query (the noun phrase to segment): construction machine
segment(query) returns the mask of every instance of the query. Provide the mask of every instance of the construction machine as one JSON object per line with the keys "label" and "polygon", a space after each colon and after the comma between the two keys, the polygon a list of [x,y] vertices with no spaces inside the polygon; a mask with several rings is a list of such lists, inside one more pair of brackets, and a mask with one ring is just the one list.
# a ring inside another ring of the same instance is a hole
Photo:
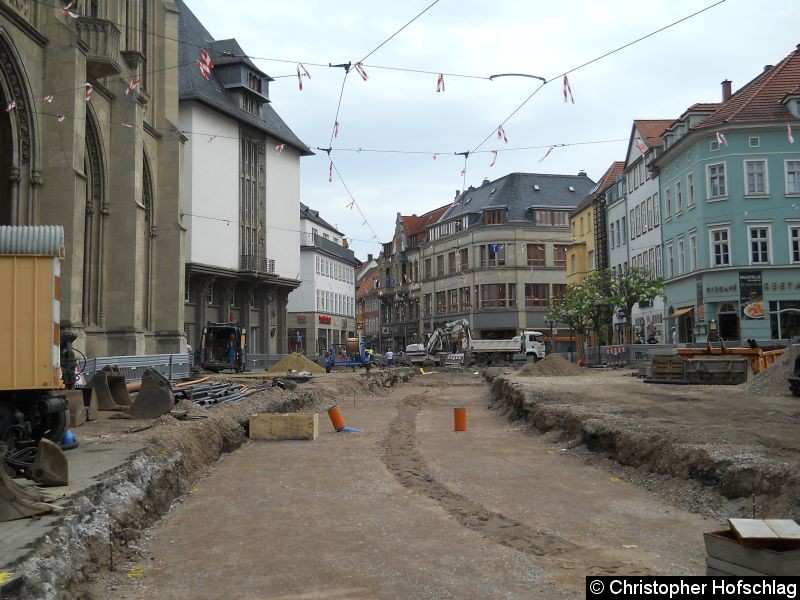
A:
{"label": "construction machine", "polygon": [[74,336],[60,334],[61,262],[65,255],[63,227],[57,226],[1,226],[0,231],[0,327],[0,337],[4,342],[0,354],[0,477],[0,521],[22,518],[56,508],[43,502],[36,493],[14,482],[10,476],[24,476],[40,484],[65,484],[68,478],[67,461],[59,445],[68,425],[67,401],[62,391],[74,382],[74,363],[66,372],[62,372],[61,356],[74,356],[71,347]]}
{"label": "construction machine", "polygon": [[325,352],[324,361],[324,366],[327,373],[330,373],[333,368],[338,367],[350,367],[354,372],[356,368],[364,367],[368,372],[371,368],[372,362],[372,350],[368,349],[363,341],[359,338],[348,338],[346,344],[334,344]]}
{"label": "construction machine", "polygon": [[238,322],[220,323],[208,322],[203,329],[199,350],[200,364],[201,368],[214,372],[220,372],[226,370],[232,370],[237,373],[246,371],[246,331]]}

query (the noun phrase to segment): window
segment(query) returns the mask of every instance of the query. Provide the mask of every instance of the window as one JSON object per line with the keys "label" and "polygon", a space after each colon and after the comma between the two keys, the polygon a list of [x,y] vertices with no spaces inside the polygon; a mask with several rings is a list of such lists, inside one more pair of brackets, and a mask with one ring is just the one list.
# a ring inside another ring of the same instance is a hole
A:
{"label": "window", "polygon": [[748,231],[750,254],[750,265],[762,265],[769,264],[769,228],[766,226],[749,226]]}
{"label": "window", "polygon": [[446,313],[446,295],[445,291],[436,292],[436,313],[437,315]]}
{"label": "window", "polygon": [[759,147],[760,145],[760,138],[757,136],[750,136],[748,140],[749,147]]}
{"label": "window", "polygon": [[675,183],[675,211],[676,215],[683,212],[683,202],[682,189],[681,182],[679,181]]}
{"label": "window", "polygon": [[505,266],[505,249],[503,244],[489,244],[480,246],[480,266],[484,268],[486,267]]}
{"label": "window", "polygon": [[647,214],[646,222],[646,226],[647,230],[653,230],[653,207],[652,198],[647,198],[645,203],[646,207],[646,216]]}
{"label": "window", "polygon": [[660,206],[659,202],[658,193],[655,193],[652,198],[653,198],[653,209],[654,227],[658,227],[660,223]]}
{"label": "window", "polygon": [[634,241],[635,235],[635,213],[634,209],[629,210],[630,217],[629,221],[630,225],[630,239]]}
{"label": "window", "polygon": [[594,251],[589,251],[587,254],[587,261],[589,270],[596,270],[596,266],[595,253]]}
{"label": "window", "polygon": [[432,316],[432,294],[424,294],[424,316],[428,317]]}
{"label": "window", "polygon": [[786,194],[800,194],[800,161],[786,160]]}
{"label": "window", "polygon": [[686,266],[685,257],[685,243],[683,239],[678,240],[678,275],[682,274],[686,271],[685,264]]}
{"label": "window", "polygon": [[468,286],[460,288],[460,305],[461,311],[465,312],[470,310],[471,306],[470,293],[470,288],[471,287]]}
{"label": "window", "polygon": [[655,273],[656,269],[655,268],[655,253],[654,248],[650,248],[648,252],[647,266],[651,273]]}
{"label": "window", "polygon": [[426,258],[425,261],[425,278],[429,280],[432,276],[432,259],[430,258]]}
{"label": "window", "polygon": [[621,236],[621,244],[625,245],[627,238],[627,229],[626,218],[624,215],[622,218],[620,234]]}
{"label": "window", "polygon": [[437,255],[436,258],[436,277],[442,277],[445,275],[444,266],[444,255]]}
{"label": "window", "polygon": [[708,183],[708,197],[709,199],[725,197],[727,192],[726,189],[725,166],[724,162],[719,164],[711,165],[707,165]]}
{"label": "window", "polygon": [[672,191],[669,187],[664,190],[664,202],[665,200],[664,209],[665,209],[664,216],[665,219],[670,219],[672,215]]}
{"label": "window", "polygon": [[549,302],[548,293],[548,284],[525,284],[525,307],[543,306],[547,306]]}
{"label": "window", "polygon": [[570,257],[570,274],[574,274],[577,272],[576,269],[576,256],[577,255],[573,254]]}
{"label": "window", "polygon": [[545,248],[543,244],[527,244],[527,265],[530,267],[545,267]]}
{"label": "window", "polygon": [[458,289],[452,289],[447,291],[448,301],[448,312],[458,312]]}
{"label": "window", "polygon": [[[624,239],[624,234],[621,236],[620,220],[616,220],[616,236],[615,240],[612,241],[616,247],[620,247],[620,238]],[[624,227],[624,216],[623,218],[622,227]]]}
{"label": "window", "polygon": [[710,230],[711,249],[711,258],[712,266],[730,266],[729,230],[726,227],[719,229],[714,229]]}
{"label": "window", "polygon": [[453,251],[448,253],[448,274],[452,274],[456,273],[456,253],[457,252]]}
{"label": "window", "polygon": [[641,208],[638,204],[635,208],[635,234],[637,238],[640,235],[642,230],[641,227]]}
{"label": "window", "polygon": [[791,225],[789,228],[790,261],[790,263],[796,264],[800,263],[800,225]]}
{"label": "window", "polygon": [[766,175],[767,166],[765,160],[745,161],[745,190],[747,195],[762,195],[768,193]]}
{"label": "window", "polygon": [[694,187],[693,178],[693,174],[689,173],[687,176],[687,209],[691,209],[695,206]]}
{"label": "window", "polygon": [[659,278],[663,275],[662,252],[661,246],[655,246],[655,254],[656,274]]}
{"label": "window", "polygon": [[208,305],[214,305],[215,303],[214,287],[213,283],[209,283],[208,286],[207,296],[206,300]]}
{"label": "window", "polygon": [[190,291],[191,289],[189,280],[185,280],[184,287],[184,302],[188,304],[191,300],[191,296]]}
{"label": "window", "polygon": [[566,292],[567,286],[566,284],[552,284],[552,295],[553,299],[557,299],[558,300],[563,301]]}
{"label": "window", "polygon": [[546,226],[569,227],[569,216],[568,211],[543,209],[534,209],[533,214],[534,223],[539,226]]}
{"label": "window", "polygon": [[239,192],[240,218],[240,256],[257,256],[258,241],[260,232],[258,203],[260,195],[259,191],[263,186],[263,171],[259,168],[261,160],[258,149],[259,142],[252,138],[245,136],[241,138],[240,151],[240,188]]}
{"label": "window", "polygon": [[715,151],[719,150],[719,142],[715,140],[710,142],[710,151]]}
{"label": "window", "polygon": [[615,236],[615,224],[616,223],[612,222],[609,225],[609,242],[611,247],[615,247],[615,242],[614,244]]}
{"label": "window", "polygon": [[698,269],[697,260],[697,239],[696,234],[691,234],[689,240],[689,244],[690,250],[689,255],[690,267],[690,271],[694,271]]}
{"label": "window", "polygon": [[323,233],[323,238],[327,240],[330,240],[330,235],[327,233]]}
{"label": "window", "polygon": [[481,308],[504,308],[507,306],[511,307],[515,306],[514,295],[515,284],[499,284],[480,285],[481,301]]}
{"label": "window", "polygon": [[459,262],[458,266],[459,270],[463,272],[465,270],[469,269],[469,255],[468,248],[464,248],[459,250]]}
{"label": "window", "polygon": [[674,269],[674,249],[671,243],[667,248],[667,277],[673,277],[675,272]]}
{"label": "window", "polygon": [[501,224],[503,221],[504,210],[489,210],[484,213],[484,224]]}

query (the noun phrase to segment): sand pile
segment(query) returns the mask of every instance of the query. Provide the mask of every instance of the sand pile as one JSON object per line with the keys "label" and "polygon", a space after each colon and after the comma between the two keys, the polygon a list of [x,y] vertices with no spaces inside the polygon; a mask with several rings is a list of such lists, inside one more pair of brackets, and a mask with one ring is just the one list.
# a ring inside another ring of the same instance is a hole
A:
{"label": "sand pile", "polygon": [[543,376],[547,377],[558,376],[565,376],[584,375],[585,371],[576,364],[572,363],[558,355],[549,355],[533,364],[529,364],[520,369],[516,374],[524,376]]}
{"label": "sand pile", "polygon": [[270,368],[267,372],[273,374],[279,374],[286,375],[288,370],[303,371],[307,371],[313,374],[318,374],[325,373],[325,369],[322,367],[296,352],[294,352],[283,358]]}
{"label": "sand pile", "polygon": [[756,375],[747,383],[742,386],[742,389],[749,393],[756,393],[770,395],[790,395],[790,390],[788,382],[788,378],[791,374],[792,366],[790,358],[791,354],[791,348],[787,348],[787,350],[769,367]]}

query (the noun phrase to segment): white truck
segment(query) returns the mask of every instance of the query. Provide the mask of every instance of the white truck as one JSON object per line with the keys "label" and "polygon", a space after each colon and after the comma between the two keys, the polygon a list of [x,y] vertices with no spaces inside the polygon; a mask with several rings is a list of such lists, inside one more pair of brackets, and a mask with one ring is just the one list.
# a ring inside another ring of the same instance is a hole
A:
{"label": "white truck", "polygon": [[[422,363],[426,360],[436,360],[437,355],[446,354],[448,349],[443,347],[443,341],[449,339],[464,353],[465,365],[471,359],[481,366],[506,362],[511,362],[515,359],[526,359],[530,357],[535,361],[545,357],[545,347],[542,333],[534,330],[526,330],[509,340],[481,340],[472,338],[468,320],[463,319],[447,323],[443,326],[434,330],[426,345],[412,344],[406,347],[406,357],[413,363]],[[456,341],[451,339],[457,335]]]}

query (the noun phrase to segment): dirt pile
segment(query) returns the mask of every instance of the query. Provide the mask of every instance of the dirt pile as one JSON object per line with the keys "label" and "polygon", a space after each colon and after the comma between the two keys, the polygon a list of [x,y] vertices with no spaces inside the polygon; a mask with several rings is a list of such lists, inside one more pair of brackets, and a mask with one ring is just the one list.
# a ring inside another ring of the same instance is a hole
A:
{"label": "dirt pile", "polygon": [[576,364],[572,363],[558,355],[549,355],[535,363],[527,365],[520,369],[516,374],[524,376],[542,376],[546,377],[563,376],[571,376],[584,375],[585,371]]}
{"label": "dirt pile", "polygon": [[285,375],[289,370],[302,371],[307,371],[313,374],[318,374],[325,373],[325,369],[317,364],[296,352],[293,352],[279,361],[268,370],[268,373],[275,374],[281,374]]}
{"label": "dirt pile", "polygon": [[750,393],[769,395],[787,395],[791,394],[788,382],[792,365],[790,360],[791,348],[788,348],[775,363],[763,371],[754,376],[752,380],[742,386],[743,390]]}

